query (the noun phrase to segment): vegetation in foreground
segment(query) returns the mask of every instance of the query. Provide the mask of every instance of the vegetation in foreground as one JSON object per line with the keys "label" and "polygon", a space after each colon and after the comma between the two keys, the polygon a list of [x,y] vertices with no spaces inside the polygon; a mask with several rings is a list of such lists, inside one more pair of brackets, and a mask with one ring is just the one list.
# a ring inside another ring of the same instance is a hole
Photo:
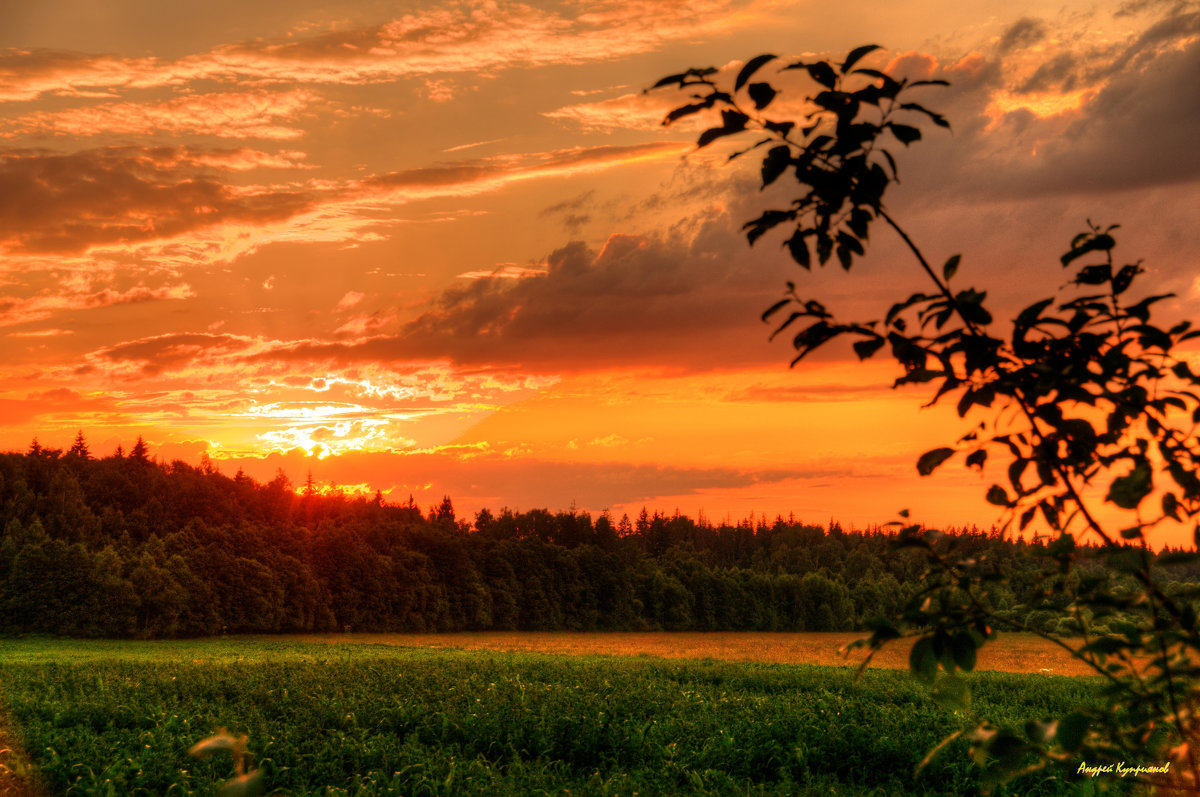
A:
{"label": "vegetation in foreground", "polygon": [[[275,641],[226,640],[141,643],[26,640],[0,642],[0,699],[51,792],[78,795],[214,794],[233,770],[227,757],[200,761],[187,755],[192,744],[220,729],[246,735],[268,789],[290,794],[859,794],[966,793],[987,776],[967,756],[965,740],[947,747],[919,774],[913,774],[925,752],[948,734],[973,722],[974,713],[997,722],[1019,723],[1097,700],[1096,683],[1087,679],[976,672],[968,675],[973,702],[969,710],[938,702],[906,672],[868,671],[857,684],[850,669],[770,664],[451,651],[350,644],[334,646]],[[1013,781],[998,794],[1088,794],[1094,782],[1061,771]]]}

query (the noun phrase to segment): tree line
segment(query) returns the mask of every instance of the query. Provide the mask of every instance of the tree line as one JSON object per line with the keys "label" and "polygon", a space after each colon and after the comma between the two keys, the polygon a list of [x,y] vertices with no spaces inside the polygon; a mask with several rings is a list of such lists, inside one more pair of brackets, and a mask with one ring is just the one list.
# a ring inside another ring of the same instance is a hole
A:
{"label": "tree line", "polygon": [[[479,511],[471,522],[457,517],[449,496],[423,513],[410,497],[405,503],[316,492],[311,482],[298,492],[282,471],[265,485],[239,472],[230,478],[205,460],[198,466],[152,459],[143,440],[108,457],[93,458],[81,433],[67,452],[33,445],[24,453],[0,453],[0,632],[148,638],[253,632],[356,631],[437,632],[471,630],[861,630],[877,618],[893,616],[916,589],[926,564],[921,553],[893,548],[884,530],[846,531],[835,523],[823,527],[781,517],[718,523],[643,510],[635,519],[577,511]],[[1011,576],[991,596],[997,609],[1061,632],[1061,607],[1046,606],[1037,592],[1037,573],[1052,564],[1043,545],[972,528],[948,532],[947,543],[1004,560]]]}

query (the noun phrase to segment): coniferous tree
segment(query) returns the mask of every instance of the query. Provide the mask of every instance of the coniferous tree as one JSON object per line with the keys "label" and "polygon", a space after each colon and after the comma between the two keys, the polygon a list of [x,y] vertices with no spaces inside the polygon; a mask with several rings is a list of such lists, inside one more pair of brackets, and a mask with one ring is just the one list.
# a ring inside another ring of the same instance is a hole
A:
{"label": "coniferous tree", "polygon": [[82,430],[79,430],[71,447],[68,451],[68,455],[78,459],[87,460],[91,459],[90,452]]}

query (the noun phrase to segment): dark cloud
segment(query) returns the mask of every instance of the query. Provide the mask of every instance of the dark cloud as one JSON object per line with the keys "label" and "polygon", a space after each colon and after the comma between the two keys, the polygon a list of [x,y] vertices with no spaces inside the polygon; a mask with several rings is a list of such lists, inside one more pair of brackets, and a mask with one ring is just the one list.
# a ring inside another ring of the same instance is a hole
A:
{"label": "dark cloud", "polygon": [[1200,67],[1200,40],[1185,49],[1160,53],[1143,62],[1142,68],[1128,69],[1115,75],[1060,134],[1046,139],[1036,155],[1043,166],[1029,177],[1038,190],[1110,190],[1190,181],[1200,176],[1200,162],[1195,143],[1200,140],[1200,91],[1196,91]]}
{"label": "dark cloud", "polygon": [[1036,18],[1022,17],[1007,28],[1001,36],[996,48],[1003,54],[1014,50],[1026,48],[1044,39],[1047,34],[1047,27],[1044,22]]}
{"label": "dark cloud", "polygon": [[1066,92],[1073,91],[1076,87],[1078,71],[1078,59],[1073,53],[1061,53],[1038,67],[1034,72],[1018,89],[1019,93],[1041,92],[1055,90]]}
{"label": "dark cloud", "polygon": [[699,495],[705,491],[771,484],[791,479],[830,479],[850,475],[846,469],[833,468],[744,470],[732,468],[697,468],[621,463],[558,462],[526,458],[512,458],[488,452],[473,455],[462,447],[450,446],[444,452],[386,453],[351,453],[322,460],[304,457],[301,451],[269,455],[266,459],[233,460],[253,475],[269,478],[281,467],[294,477],[310,471],[317,482],[333,479],[342,484],[365,483],[381,489],[392,489],[389,500],[404,501],[411,490],[419,503],[439,500],[448,493],[458,506],[490,506],[494,511],[502,505],[525,510],[542,507],[558,510],[573,506],[594,511],[625,504],[654,503],[660,495]]}
{"label": "dark cloud", "polygon": [[781,351],[764,345],[769,331],[757,318],[781,287],[784,277],[782,258],[765,243],[758,252],[749,250],[737,229],[739,220],[750,212],[739,207],[731,213],[718,213],[699,224],[692,234],[670,233],[659,236],[612,235],[598,251],[580,242],[569,243],[548,255],[546,275],[516,280],[474,280],[447,288],[424,313],[406,323],[398,334],[347,343],[300,342],[254,355],[256,359],[332,360],[338,362],[450,359],[460,366],[491,366],[538,370],[584,370],[615,365],[692,370],[779,359]]}
{"label": "dark cloud", "polygon": [[158,336],[125,342],[98,351],[93,354],[113,362],[126,362],[141,363],[143,375],[156,375],[166,370],[184,367],[205,356],[218,356],[241,351],[253,344],[248,338],[225,334],[189,333],[171,333]]}
{"label": "dark cloud", "polygon": [[270,191],[253,195],[241,195],[215,177],[213,163],[226,163],[243,150],[197,150],[184,147],[140,147],[127,146],[91,149],[67,154],[41,150],[11,150],[0,152],[0,243],[10,251],[49,253],[80,253],[95,245],[126,243],[163,239],[226,222],[262,223],[288,218],[312,206],[313,197],[304,192]]}
{"label": "dark cloud", "polygon": [[1200,163],[1195,144],[1200,138],[1200,93],[1196,89],[1200,66],[1200,15],[1165,19],[1122,48],[1090,52],[1064,52],[1052,56],[1009,90],[1019,100],[1022,92],[1085,91],[1079,107],[1041,116],[1022,106],[1001,115],[991,103],[1008,68],[1004,60],[979,57],[970,71],[961,62],[937,72],[952,82],[951,90],[930,93],[927,104],[943,113],[953,123],[953,136],[924,144],[900,155],[902,176],[924,195],[961,198],[968,196],[989,201],[1087,195],[1184,183],[1200,178]]}

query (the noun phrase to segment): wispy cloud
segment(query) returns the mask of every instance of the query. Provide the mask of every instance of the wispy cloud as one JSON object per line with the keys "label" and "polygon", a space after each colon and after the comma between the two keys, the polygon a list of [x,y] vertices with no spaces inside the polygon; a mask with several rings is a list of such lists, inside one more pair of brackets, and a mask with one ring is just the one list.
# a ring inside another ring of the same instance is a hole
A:
{"label": "wispy cloud", "polygon": [[[56,290],[24,299],[0,297],[0,327],[42,321],[60,312],[87,310],[118,305],[192,298],[194,293],[188,284],[177,284],[156,288],[141,286],[122,291],[107,288],[93,292]],[[45,336],[70,333],[64,330],[43,330],[9,334],[29,336]]]}
{"label": "wispy cloud", "polygon": [[27,100],[48,92],[75,93],[179,84],[203,79],[233,82],[374,83],[445,73],[483,73],[506,69],[610,60],[653,50],[668,42],[697,39],[753,23],[755,3],[730,0],[662,0],[658,2],[604,2],[581,12],[570,3],[553,9],[502,0],[460,0],[398,17],[384,24],[320,34],[231,44],[171,61],[153,58],[130,58],[46,50],[10,50],[0,55],[0,100]]}
{"label": "wispy cloud", "polygon": [[281,92],[259,91],[203,94],[188,94],[158,103],[120,102],[50,111],[39,110],[0,121],[0,136],[10,138],[21,136],[48,137],[86,137],[98,135],[172,135],[191,134],[240,139],[253,138],[283,140],[300,138],[305,131],[294,123],[319,97],[313,92],[304,88]]}
{"label": "wispy cloud", "polygon": [[[223,150],[182,147],[106,147],[67,153],[31,149],[0,151],[0,246],[11,254],[78,254],[107,247],[154,247],[171,263],[226,261],[276,240],[372,240],[370,229],[379,227],[377,208],[380,201],[397,205],[436,197],[469,196],[498,189],[515,182],[596,171],[617,166],[679,155],[687,146],[675,141],[639,145],[586,147],[476,159],[345,180],[321,180],[264,185],[234,185],[222,179],[221,172],[269,168],[302,169],[303,155],[290,152],[268,153],[248,148]],[[142,250],[140,256],[155,259],[155,253]]]}

